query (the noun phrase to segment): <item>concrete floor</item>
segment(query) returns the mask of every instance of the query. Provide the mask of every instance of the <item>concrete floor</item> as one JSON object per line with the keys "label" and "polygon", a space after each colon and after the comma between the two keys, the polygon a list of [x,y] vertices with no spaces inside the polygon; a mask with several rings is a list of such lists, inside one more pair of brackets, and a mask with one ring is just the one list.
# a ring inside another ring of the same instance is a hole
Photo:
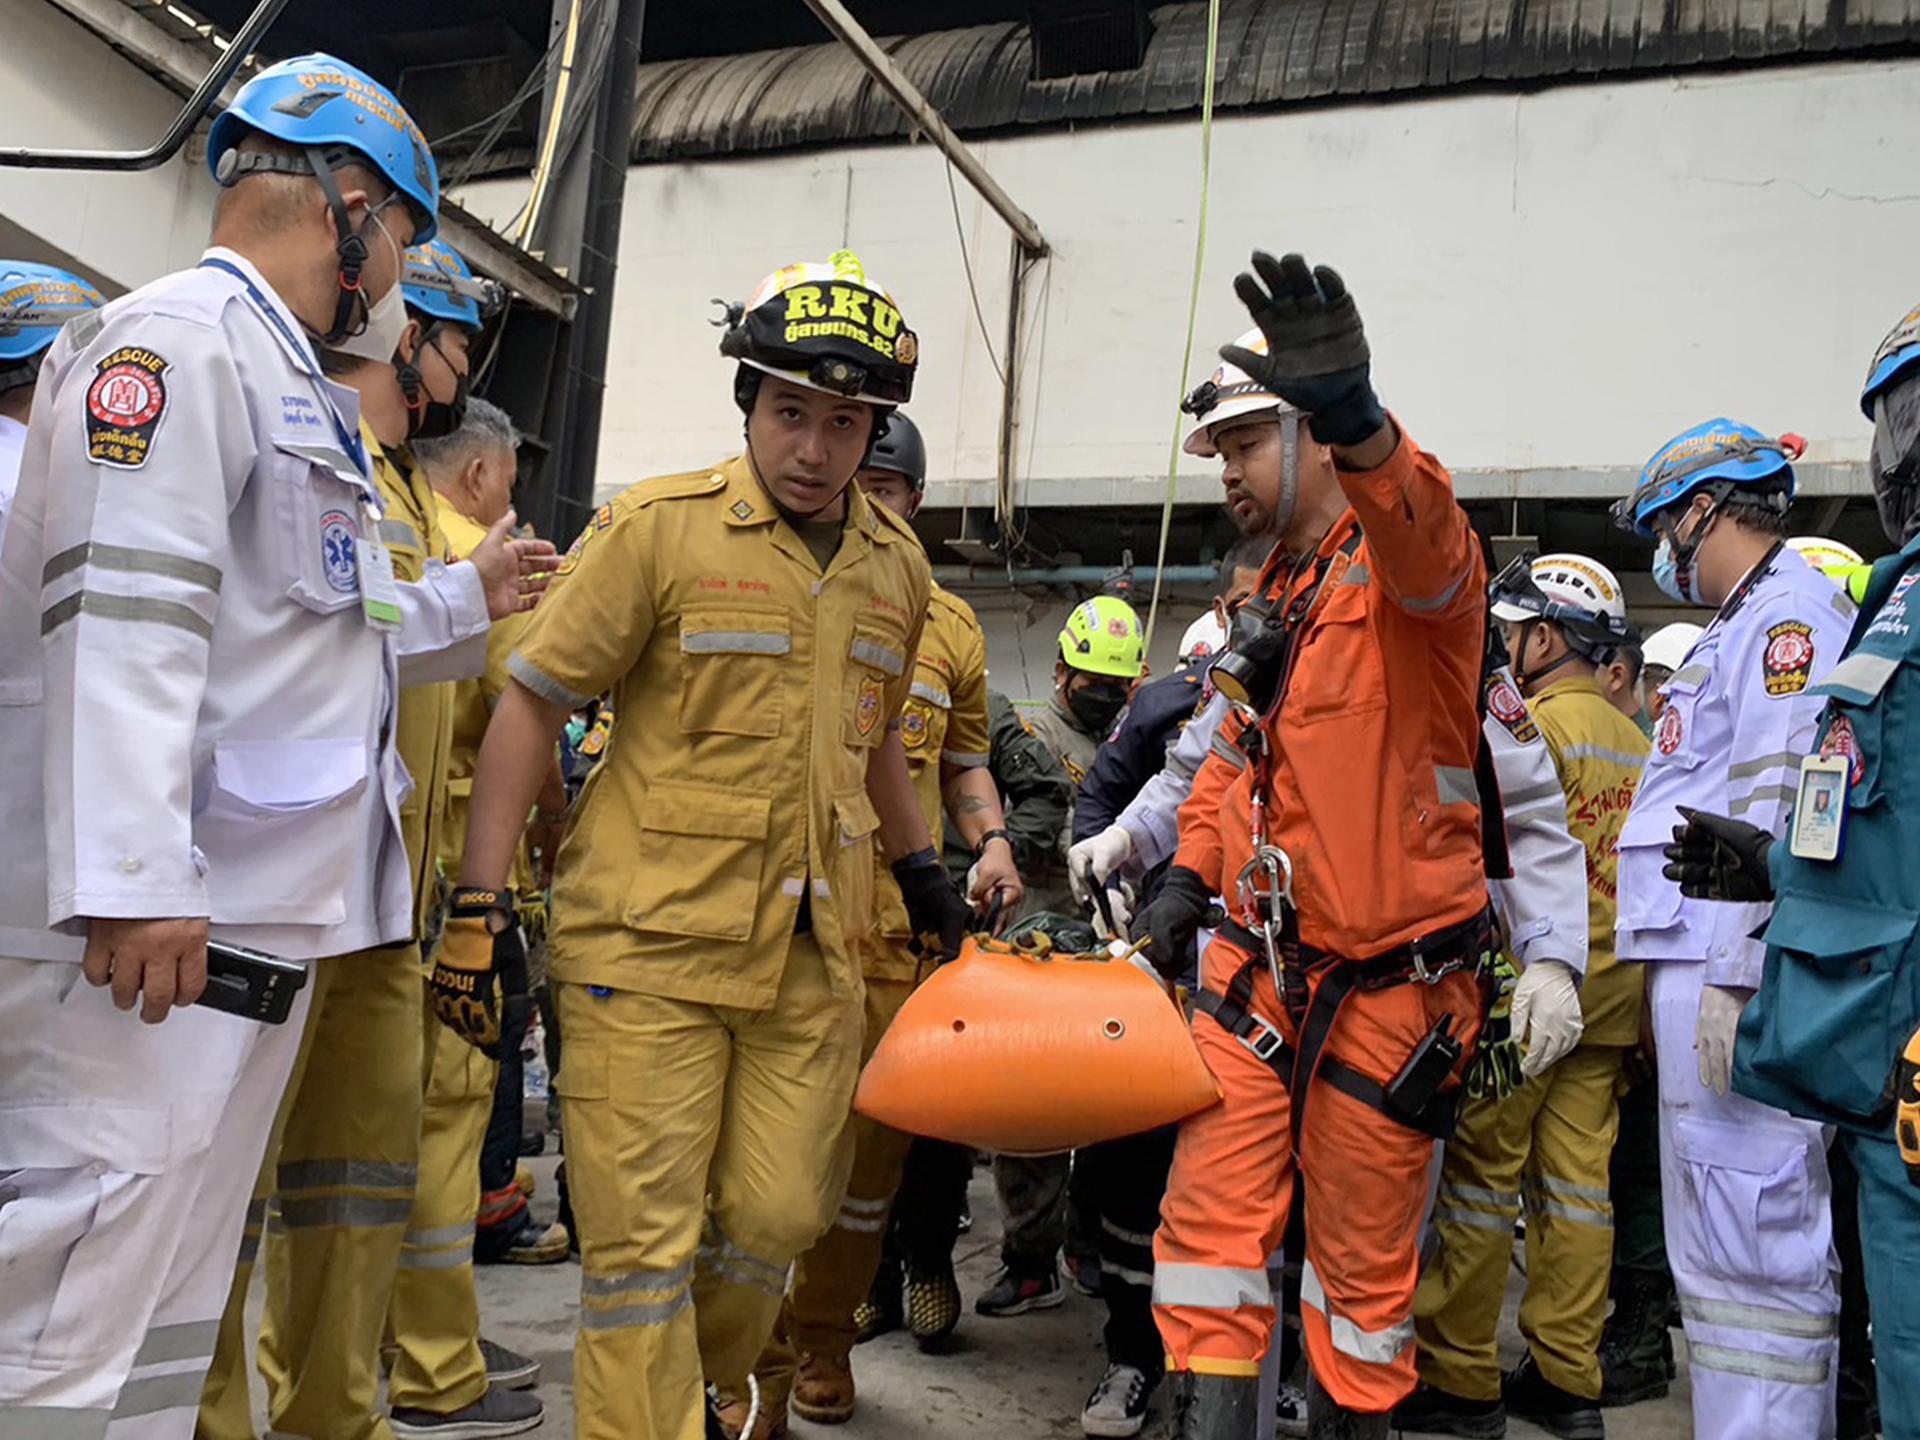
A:
{"label": "concrete floor", "polygon": [[[1009,1320],[989,1320],[967,1312],[951,1354],[924,1356],[906,1335],[889,1335],[855,1351],[861,1409],[845,1427],[817,1427],[795,1420],[791,1434],[811,1440],[1054,1440],[1080,1436],[1078,1412],[1104,1367],[1100,1331],[1105,1312],[1099,1303],[1071,1291],[1063,1307]],[[487,1266],[479,1272],[482,1310],[490,1337],[541,1360],[547,1419],[539,1434],[556,1438],[572,1434],[571,1352],[579,1286],[578,1266],[568,1264],[538,1269]],[[969,1301],[991,1284],[998,1253],[998,1211],[987,1172],[979,1171],[973,1184],[974,1227],[961,1241],[958,1253],[960,1281]],[[1606,1413],[1610,1440],[1684,1440],[1692,1434],[1685,1366],[1667,1399]],[[1520,1280],[1516,1274],[1501,1332],[1507,1364],[1517,1360],[1520,1346],[1513,1320]],[[551,1215],[553,1158],[532,1161],[541,1183],[534,1207],[544,1216]],[[1157,1396],[1146,1436],[1166,1436],[1165,1399]],[[1510,1440],[1535,1440],[1546,1432],[1516,1421],[1509,1426]]]}

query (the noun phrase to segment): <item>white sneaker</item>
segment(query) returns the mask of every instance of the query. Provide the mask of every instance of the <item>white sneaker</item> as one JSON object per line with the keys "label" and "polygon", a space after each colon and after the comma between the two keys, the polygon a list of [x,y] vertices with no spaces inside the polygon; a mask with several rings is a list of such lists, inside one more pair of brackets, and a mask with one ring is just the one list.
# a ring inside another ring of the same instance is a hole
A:
{"label": "white sneaker", "polygon": [[1081,1419],[1083,1434],[1092,1437],[1129,1437],[1137,1435],[1143,1427],[1153,1386],[1141,1370],[1127,1365],[1110,1364],[1086,1404]]}

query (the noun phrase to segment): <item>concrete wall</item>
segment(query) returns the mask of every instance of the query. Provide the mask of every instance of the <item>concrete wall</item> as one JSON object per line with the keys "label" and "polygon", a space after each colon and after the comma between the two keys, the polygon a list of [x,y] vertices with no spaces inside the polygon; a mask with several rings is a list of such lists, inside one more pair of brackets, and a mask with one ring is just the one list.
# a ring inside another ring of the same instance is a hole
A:
{"label": "concrete wall", "polygon": [[[0,244],[8,255],[79,267],[118,293],[195,261],[207,242],[215,188],[202,160],[192,162],[183,153],[157,169],[132,174],[0,168]],[[178,112],[182,100],[51,5],[16,0],[6,6],[7,40],[0,48],[0,145],[76,149],[143,150],[157,140]]]}
{"label": "concrete wall", "polygon": [[[1920,61],[1829,65],[1221,117],[1214,136],[1212,218],[1193,379],[1205,378],[1216,346],[1246,325],[1229,285],[1251,246],[1293,247],[1343,268],[1369,322],[1379,388],[1410,427],[1461,473],[1466,495],[1615,493],[1658,443],[1688,424],[1724,411],[1810,437],[1809,490],[1847,487],[1868,441],[1853,399],[1873,345],[1920,293]],[[743,297],[766,270],[852,243],[922,336],[922,379],[913,411],[930,440],[935,504],[990,503],[1000,391],[972,311],[942,158],[926,145],[897,145],[637,168],[631,171],[600,479],[607,485],[708,461],[735,446],[739,427],[709,326],[709,296]],[[980,144],[985,163],[1043,228],[1057,253],[1032,278],[1019,460],[1030,504],[1151,504],[1162,496],[1187,310],[1199,185],[1198,124],[1181,121],[1030,135]],[[958,203],[992,348],[1002,346],[1008,255],[1006,231],[960,182]],[[476,185],[464,203],[500,219],[519,206],[522,185]],[[1187,461],[1185,497],[1217,497],[1210,467]]]}

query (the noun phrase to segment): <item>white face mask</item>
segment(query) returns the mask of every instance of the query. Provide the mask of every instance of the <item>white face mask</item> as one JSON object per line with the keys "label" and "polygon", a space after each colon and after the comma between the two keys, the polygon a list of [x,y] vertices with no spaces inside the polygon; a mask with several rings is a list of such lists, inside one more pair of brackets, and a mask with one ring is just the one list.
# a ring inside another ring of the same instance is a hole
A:
{"label": "white face mask", "polygon": [[368,306],[366,323],[358,335],[344,338],[330,348],[341,354],[379,363],[391,363],[408,322],[400,282],[404,267],[400,260],[398,248],[376,214],[374,223],[396,255],[395,281],[381,299]]}

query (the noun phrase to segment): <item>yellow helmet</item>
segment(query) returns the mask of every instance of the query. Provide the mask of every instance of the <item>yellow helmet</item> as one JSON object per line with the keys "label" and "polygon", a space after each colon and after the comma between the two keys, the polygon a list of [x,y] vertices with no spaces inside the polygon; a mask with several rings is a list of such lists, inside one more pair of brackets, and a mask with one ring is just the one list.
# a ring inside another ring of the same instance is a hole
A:
{"label": "yellow helmet", "polygon": [[1102,595],[1088,600],[1072,609],[1058,639],[1062,660],[1071,668],[1095,674],[1131,680],[1140,677],[1144,668],[1144,635],[1140,618],[1130,605],[1115,597]]}

